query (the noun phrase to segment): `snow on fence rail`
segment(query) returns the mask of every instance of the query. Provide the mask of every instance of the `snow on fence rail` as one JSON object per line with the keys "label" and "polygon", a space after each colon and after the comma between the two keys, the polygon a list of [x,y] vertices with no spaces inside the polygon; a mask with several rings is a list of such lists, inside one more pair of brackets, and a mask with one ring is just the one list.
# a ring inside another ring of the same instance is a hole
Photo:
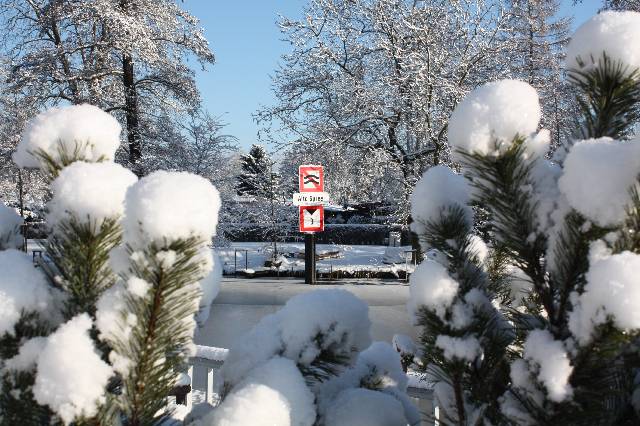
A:
{"label": "snow on fence rail", "polygon": [[[204,401],[215,406],[219,401],[214,391],[214,378],[215,372],[221,368],[230,350],[223,348],[196,345],[196,354],[188,360],[189,365],[188,374],[190,380],[184,383],[193,383],[194,371],[194,366],[205,367],[207,375]],[[430,417],[437,417],[437,408],[433,403],[433,383],[426,381],[419,373],[407,372],[408,380],[407,395],[418,400],[427,402],[430,407],[430,413],[425,413]],[[193,404],[193,394],[190,385],[185,385],[184,391],[176,395],[176,403],[187,405],[187,411],[191,411]]]}

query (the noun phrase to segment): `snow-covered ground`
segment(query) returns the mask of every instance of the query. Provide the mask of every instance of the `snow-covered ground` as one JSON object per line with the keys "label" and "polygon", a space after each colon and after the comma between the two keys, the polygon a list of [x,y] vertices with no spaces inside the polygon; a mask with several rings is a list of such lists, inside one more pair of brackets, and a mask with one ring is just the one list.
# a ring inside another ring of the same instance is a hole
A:
{"label": "snow-covered ground", "polygon": [[[337,257],[321,259],[316,262],[317,272],[324,273],[342,271],[351,273],[355,271],[388,272],[395,275],[400,271],[412,271],[414,267],[411,261],[410,246],[394,247],[367,245],[350,245],[318,244],[315,249],[318,255],[337,253]],[[263,269],[265,261],[271,257],[273,250],[272,243],[256,242],[233,242],[230,247],[215,249],[223,262],[224,274],[230,274],[247,269],[257,271]],[[281,271],[304,271],[304,243],[277,243],[277,251],[282,254],[278,259]]]}

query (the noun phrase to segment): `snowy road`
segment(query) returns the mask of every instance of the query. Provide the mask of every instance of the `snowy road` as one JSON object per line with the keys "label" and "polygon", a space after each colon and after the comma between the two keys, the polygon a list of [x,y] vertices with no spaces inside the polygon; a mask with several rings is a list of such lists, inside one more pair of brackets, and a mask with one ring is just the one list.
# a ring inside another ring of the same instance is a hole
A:
{"label": "snowy road", "polygon": [[369,316],[372,323],[372,336],[374,340],[382,340],[390,342],[394,334],[406,334],[415,339],[417,335],[417,329],[409,324],[406,304],[409,286],[397,283],[375,284],[349,284],[349,280],[337,285],[305,285],[301,279],[240,279],[228,278],[223,281],[220,293],[214,302],[208,322],[199,330],[195,343],[202,345],[230,348],[238,336],[249,330],[264,316],[277,311],[290,297],[304,292],[328,288],[340,288],[349,291],[366,302],[370,309]]}

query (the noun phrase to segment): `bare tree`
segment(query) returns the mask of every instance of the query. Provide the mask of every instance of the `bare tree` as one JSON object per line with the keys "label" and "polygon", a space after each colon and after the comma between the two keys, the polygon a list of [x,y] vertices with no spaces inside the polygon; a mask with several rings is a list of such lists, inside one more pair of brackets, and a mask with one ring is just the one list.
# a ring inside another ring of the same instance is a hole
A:
{"label": "bare tree", "polygon": [[416,177],[429,165],[448,161],[448,149],[446,143],[446,122],[454,106],[468,90],[489,79],[494,79],[508,73],[508,65],[501,63],[501,54],[511,42],[500,36],[506,25],[507,17],[499,2],[481,1],[337,0],[312,0],[306,10],[305,18],[298,21],[282,18],[280,25],[284,36],[292,44],[292,52],[285,56],[273,79],[277,103],[259,110],[257,120],[265,126],[263,137],[281,142],[282,135],[295,137],[295,143],[330,147],[335,145],[348,146],[365,153],[382,152],[401,174],[404,197],[408,197]]}

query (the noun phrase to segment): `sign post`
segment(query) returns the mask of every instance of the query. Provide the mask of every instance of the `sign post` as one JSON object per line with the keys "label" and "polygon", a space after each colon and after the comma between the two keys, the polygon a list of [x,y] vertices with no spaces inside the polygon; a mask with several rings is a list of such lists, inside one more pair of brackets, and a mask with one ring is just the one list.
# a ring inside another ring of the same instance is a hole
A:
{"label": "sign post", "polygon": [[316,246],[315,233],[320,232],[324,230],[324,209],[323,205],[328,203],[329,199],[329,195],[324,192],[324,174],[323,167],[319,165],[301,165],[299,168],[299,193],[294,194],[293,201],[294,205],[299,206],[299,231],[305,233],[305,284],[316,284]]}
{"label": "sign post", "polygon": [[305,284],[316,284],[316,248],[315,233],[305,233]]}

